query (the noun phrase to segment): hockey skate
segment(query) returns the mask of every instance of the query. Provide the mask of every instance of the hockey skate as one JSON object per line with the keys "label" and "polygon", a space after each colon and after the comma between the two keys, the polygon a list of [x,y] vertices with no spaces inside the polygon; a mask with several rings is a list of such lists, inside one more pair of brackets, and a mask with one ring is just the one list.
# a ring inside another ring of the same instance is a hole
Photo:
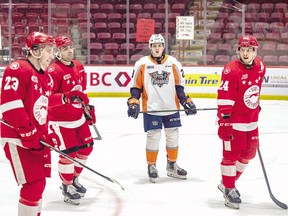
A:
{"label": "hockey skate", "polygon": [[84,197],[85,194],[87,190],[86,189],[83,185],[79,183],[78,177],[74,176],[72,185],[75,189],[78,194],[82,197]]}
{"label": "hockey skate", "polygon": [[151,182],[154,183],[156,182],[156,180],[159,176],[158,177],[158,172],[156,166],[154,165],[148,165],[148,175],[150,179]]}
{"label": "hockey skate", "polygon": [[176,162],[172,162],[168,160],[167,161],[167,166],[166,168],[167,172],[167,176],[180,179],[186,180],[187,178],[187,171],[186,171],[178,166]]}
{"label": "hockey skate", "polygon": [[79,205],[80,203],[81,196],[76,192],[74,187],[71,185],[64,185],[63,183],[60,187],[61,191],[62,189],[62,193],[64,196],[64,202],[65,202],[75,205]]}
{"label": "hockey skate", "polygon": [[[225,187],[222,182],[222,180],[218,186],[218,189],[223,193],[224,193]],[[240,198],[241,195],[237,188],[235,188],[235,191]]]}
{"label": "hockey skate", "polygon": [[229,189],[230,188],[225,188],[223,195],[223,196],[225,199],[225,206],[235,209],[239,209],[240,208],[239,204],[241,203],[241,200],[238,194],[237,193],[235,188]]}

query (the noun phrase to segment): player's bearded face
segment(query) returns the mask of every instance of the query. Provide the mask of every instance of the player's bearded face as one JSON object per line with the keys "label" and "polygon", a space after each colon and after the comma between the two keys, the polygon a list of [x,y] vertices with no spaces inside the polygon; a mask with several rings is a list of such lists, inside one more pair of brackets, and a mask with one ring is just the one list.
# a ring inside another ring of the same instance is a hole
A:
{"label": "player's bearded face", "polygon": [[56,50],[55,46],[46,45],[42,50],[42,54],[40,60],[39,58],[40,64],[42,69],[44,70],[48,67],[50,63],[55,57]]}
{"label": "player's bearded face", "polygon": [[71,45],[65,46],[61,48],[60,49],[62,59],[67,62],[71,62],[73,60],[74,56],[74,46],[72,43]]}
{"label": "player's bearded face", "polygon": [[244,63],[245,64],[251,64],[254,59],[256,55],[256,53],[255,48],[251,47],[240,47],[239,54],[241,59]]}
{"label": "player's bearded face", "polygon": [[164,50],[164,47],[162,43],[155,43],[151,45],[151,53],[153,57],[161,57]]}

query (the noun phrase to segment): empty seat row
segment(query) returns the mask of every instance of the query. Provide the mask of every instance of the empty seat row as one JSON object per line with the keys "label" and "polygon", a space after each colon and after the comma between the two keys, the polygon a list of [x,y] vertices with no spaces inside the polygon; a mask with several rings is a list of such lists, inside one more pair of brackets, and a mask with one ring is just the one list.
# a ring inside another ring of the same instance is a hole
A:
{"label": "empty seat row", "polygon": [[[216,55],[215,57],[212,55],[208,55],[204,56],[201,56],[198,61],[197,64],[200,65],[204,65],[206,61],[206,65],[224,65],[230,61],[237,59],[237,55],[234,55],[230,57],[229,55]],[[264,62],[266,66],[288,66],[288,55],[283,55],[279,56],[273,55],[266,55],[262,57],[261,56],[257,56]]]}

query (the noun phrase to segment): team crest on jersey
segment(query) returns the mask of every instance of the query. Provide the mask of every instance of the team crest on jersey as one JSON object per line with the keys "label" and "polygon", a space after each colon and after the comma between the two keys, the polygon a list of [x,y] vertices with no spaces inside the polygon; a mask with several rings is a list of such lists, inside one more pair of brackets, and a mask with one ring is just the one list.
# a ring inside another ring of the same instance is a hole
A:
{"label": "team crest on jersey", "polygon": [[67,74],[62,78],[65,80],[67,80],[71,78],[71,74]]}
{"label": "team crest on jersey", "polygon": [[11,63],[9,67],[11,68],[9,69],[16,70],[20,67],[20,64],[17,62],[12,62],[14,63]]}
{"label": "team crest on jersey", "polygon": [[43,125],[46,124],[47,120],[48,101],[48,98],[42,95],[35,101],[33,109],[33,111],[35,119],[38,121],[39,125]]}
{"label": "team crest on jersey", "polygon": [[249,87],[245,92],[243,97],[244,103],[248,108],[252,109],[256,109],[258,106],[259,100],[259,96],[260,90],[259,86],[255,85],[254,85],[250,87]]}
{"label": "team crest on jersey", "polygon": [[229,74],[231,70],[231,68],[230,67],[226,67],[223,73],[225,74]]}
{"label": "team crest on jersey", "polygon": [[241,78],[241,80],[243,80],[248,78],[248,74],[243,74]]}
{"label": "team crest on jersey", "polygon": [[31,76],[31,81],[37,83],[38,83],[38,77],[36,76]]}
{"label": "team crest on jersey", "polygon": [[154,72],[153,72],[149,74],[151,78],[151,81],[152,85],[159,85],[157,86],[161,87],[165,84],[168,84],[169,80],[170,73],[165,71],[162,71],[162,73],[158,73],[158,71]]}
{"label": "team crest on jersey", "polygon": [[56,69],[55,68],[54,66],[50,66],[48,69],[48,73],[52,72]]}

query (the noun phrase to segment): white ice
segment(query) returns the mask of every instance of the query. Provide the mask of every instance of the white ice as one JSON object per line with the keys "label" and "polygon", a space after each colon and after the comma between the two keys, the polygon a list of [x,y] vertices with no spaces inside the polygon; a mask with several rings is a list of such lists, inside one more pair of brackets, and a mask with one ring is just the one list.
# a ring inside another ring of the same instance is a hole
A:
{"label": "white ice", "polygon": [[[42,216],[49,216],[148,216],[203,215],[224,216],[237,215],[241,216],[288,215],[287,211],[280,208],[274,204],[269,195],[259,160],[258,155],[250,163],[238,182],[237,187],[241,193],[242,203],[239,210],[230,209],[224,206],[224,200],[217,188],[220,179],[221,143],[217,135],[217,126],[215,125],[216,111],[199,111],[196,116],[187,116],[181,112],[182,126],[180,132],[178,164],[188,171],[188,180],[175,180],[166,176],[166,161],[165,142],[163,134],[158,155],[157,166],[160,177],[154,185],[148,180],[145,150],[146,135],[143,130],[141,113],[138,119],[127,118],[126,98],[92,98],[92,104],[96,106],[97,120],[97,127],[101,134],[103,139],[95,143],[94,149],[86,165],[98,172],[110,178],[117,180],[126,190],[122,190],[118,185],[107,180],[90,171],[85,169],[80,178],[80,182],[89,190],[79,206],[74,206],[63,202],[63,198],[59,188],[60,182],[57,171],[58,154],[53,151],[52,178],[47,180],[47,186],[44,194]],[[259,121],[261,150],[272,192],[277,199],[287,204],[288,198],[288,101],[272,101],[262,100],[261,104],[262,108]],[[0,216],[16,216],[20,188],[15,181],[9,163],[4,155],[4,151],[0,148]],[[205,108],[216,107],[216,100],[195,98],[194,101],[198,108]]]}

